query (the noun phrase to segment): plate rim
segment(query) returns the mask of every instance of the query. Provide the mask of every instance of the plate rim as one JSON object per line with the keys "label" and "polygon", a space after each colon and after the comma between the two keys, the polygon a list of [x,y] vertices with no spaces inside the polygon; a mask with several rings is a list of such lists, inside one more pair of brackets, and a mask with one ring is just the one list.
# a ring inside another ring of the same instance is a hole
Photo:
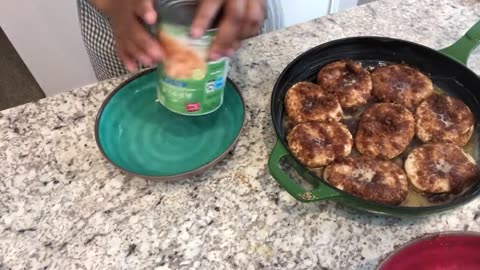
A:
{"label": "plate rim", "polygon": [[426,240],[433,238],[444,236],[472,236],[480,238],[480,232],[473,231],[455,230],[449,230],[447,231],[442,231],[431,233],[426,233],[417,237],[412,238],[412,239],[401,244],[396,248],[380,259],[378,264],[375,270],[383,270],[382,268],[394,257],[404,250],[411,246]]}
{"label": "plate rim", "polygon": [[[142,71],[132,76],[120,84],[110,93],[108,95],[102,103],[95,118],[95,125],[94,130],[97,147],[105,159],[116,168],[129,175],[146,179],[169,181],[176,181],[192,177],[203,173],[212,168],[226,157],[236,146],[246,126],[246,107],[245,100],[238,86],[234,81],[227,77],[227,81],[231,84],[240,97],[243,109],[242,124],[232,143],[219,155],[208,163],[189,171],[178,174],[161,176],[140,174],[121,167],[113,162],[106,154],[100,142],[99,133],[99,123],[106,106],[115,95],[117,93],[133,81],[144,75],[155,72],[156,68],[151,68]],[[195,118],[199,116],[191,116]]]}

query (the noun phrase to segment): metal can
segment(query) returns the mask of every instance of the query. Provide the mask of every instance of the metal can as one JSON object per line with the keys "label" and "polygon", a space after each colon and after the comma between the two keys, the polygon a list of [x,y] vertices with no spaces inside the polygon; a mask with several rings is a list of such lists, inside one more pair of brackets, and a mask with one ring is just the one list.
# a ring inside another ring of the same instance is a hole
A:
{"label": "metal can", "polygon": [[191,116],[205,115],[215,111],[222,106],[223,102],[225,85],[229,67],[229,59],[225,57],[215,61],[208,61],[208,52],[217,32],[216,26],[217,19],[201,38],[191,38],[191,27],[197,6],[197,0],[155,0],[155,7],[158,14],[158,19],[155,29],[155,33],[165,52],[165,59],[157,68],[158,76],[157,99],[165,108],[176,113]]}

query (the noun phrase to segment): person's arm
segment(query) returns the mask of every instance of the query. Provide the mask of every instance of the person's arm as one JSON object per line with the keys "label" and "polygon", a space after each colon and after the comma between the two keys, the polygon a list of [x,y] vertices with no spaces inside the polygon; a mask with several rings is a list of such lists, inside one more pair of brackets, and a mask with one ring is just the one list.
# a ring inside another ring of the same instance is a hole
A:
{"label": "person's arm", "polygon": [[162,60],[163,56],[163,52],[159,42],[152,37],[147,31],[143,24],[154,24],[156,20],[157,16],[153,6],[153,0],[89,0],[101,13],[109,18],[112,28],[115,40],[115,45],[118,56],[129,71],[136,71],[138,67],[138,63],[148,66],[155,64]]}

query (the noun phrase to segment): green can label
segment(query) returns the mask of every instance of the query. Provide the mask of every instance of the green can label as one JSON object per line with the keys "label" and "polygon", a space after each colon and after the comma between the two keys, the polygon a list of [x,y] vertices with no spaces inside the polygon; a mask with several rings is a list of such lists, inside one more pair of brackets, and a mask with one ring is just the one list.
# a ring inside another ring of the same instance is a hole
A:
{"label": "green can label", "polygon": [[207,62],[208,52],[217,30],[210,30],[202,37],[198,39],[192,39],[189,34],[190,28],[185,26],[168,24],[160,24],[158,33],[158,37],[161,44],[165,51],[165,59],[162,64],[158,67],[158,80],[157,97],[159,102],[166,108],[176,113],[187,115],[204,115],[212,112],[216,110],[223,104],[224,90],[228,71],[229,63],[228,58],[224,58],[214,62]]}

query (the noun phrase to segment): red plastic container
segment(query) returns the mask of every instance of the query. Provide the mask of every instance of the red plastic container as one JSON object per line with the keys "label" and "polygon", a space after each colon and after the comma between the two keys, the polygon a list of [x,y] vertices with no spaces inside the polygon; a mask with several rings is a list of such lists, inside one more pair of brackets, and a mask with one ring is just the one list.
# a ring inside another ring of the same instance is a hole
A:
{"label": "red plastic container", "polygon": [[378,270],[472,270],[480,270],[480,233],[468,232],[446,232],[426,236],[408,243],[400,248],[387,258],[378,268]]}

